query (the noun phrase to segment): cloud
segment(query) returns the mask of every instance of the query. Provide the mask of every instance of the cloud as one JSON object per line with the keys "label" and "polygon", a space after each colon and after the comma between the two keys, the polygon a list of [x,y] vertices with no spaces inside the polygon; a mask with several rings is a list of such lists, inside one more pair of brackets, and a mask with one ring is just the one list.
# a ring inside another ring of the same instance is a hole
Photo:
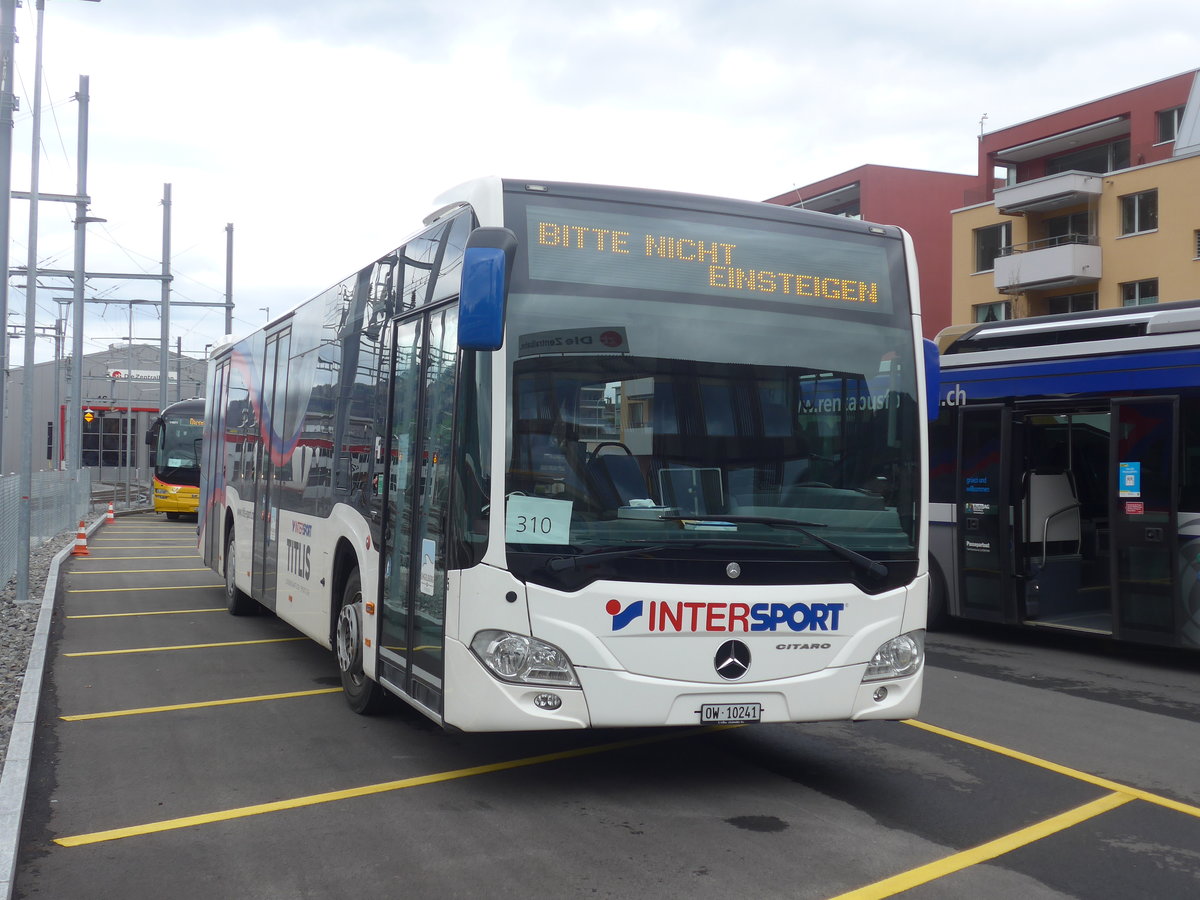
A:
{"label": "cloud", "polygon": [[[582,5],[549,0],[338,0],[187,0],[112,0],[102,3],[49,3],[46,18],[46,106],[42,190],[69,193],[75,182],[73,95],[79,71],[91,75],[90,192],[93,213],[110,221],[88,229],[90,271],[157,270],[161,253],[162,185],[173,185],[172,250],[176,294],[205,302],[224,293],[225,223],[235,225],[234,288],[240,330],[309,297],[398,244],[419,225],[435,194],[470,177],[487,174],[628,184],[758,199],[868,163],[972,173],[980,117],[993,129],[1193,68],[1200,57],[1200,13],[1192,3],[1164,2],[1138,16],[1114,0],[1050,3],[1014,0],[1004,8],[945,2],[811,4],[782,0],[634,2]],[[23,102],[15,133],[14,187],[21,190],[29,165],[33,32],[28,3],[18,18],[18,89]],[[70,259],[72,208],[46,205],[39,257]],[[180,310],[171,320],[189,325],[184,349],[200,349],[223,330],[223,311]],[[94,285],[114,296],[142,296],[155,282]],[[22,204],[14,204],[14,259],[23,259]],[[127,322],[108,332],[97,323],[88,338],[127,332]],[[158,327],[149,308],[144,329]]]}

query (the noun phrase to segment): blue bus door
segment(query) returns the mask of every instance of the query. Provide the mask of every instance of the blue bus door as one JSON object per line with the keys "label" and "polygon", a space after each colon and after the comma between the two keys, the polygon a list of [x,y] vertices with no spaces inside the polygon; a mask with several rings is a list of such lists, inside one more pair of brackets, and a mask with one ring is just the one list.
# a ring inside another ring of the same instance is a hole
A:
{"label": "blue bus door", "polygon": [[1177,644],[1181,625],[1176,581],[1178,476],[1177,463],[1178,397],[1145,397],[1112,401],[1114,425],[1111,436],[1110,476],[1115,487],[1111,494],[1110,519],[1112,530],[1112,581],[1114,585],[1114,636],[1121,639],[1164,644]]}
{"label": "blue bus door", "polygon": [[964,617],[992,621],[1016,621],[1016,599],[1012,582],[1012,538],[1013,522],[1010,481],[1011,413],[1004,406],[988,404],[961,408],[959,412],[958,467],[956,498],[959,583],[957,610],[952,606],[952,611]]}

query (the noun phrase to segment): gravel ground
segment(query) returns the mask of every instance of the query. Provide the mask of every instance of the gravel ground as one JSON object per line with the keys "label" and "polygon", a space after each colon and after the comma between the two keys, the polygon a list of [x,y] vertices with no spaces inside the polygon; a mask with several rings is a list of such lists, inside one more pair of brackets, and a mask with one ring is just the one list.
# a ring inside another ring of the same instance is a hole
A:
{"label": "gravel ground", "polygon": [[16,604],[16,577],[9,581],[0,592],[0,767],[6,755],[10,734],[24,680],[29,650],[41,609],[45,584],[51,563],[55,555],[76,538],[77,529],[59,534],[31,552],[29,574],[29,599],[35,602]]}

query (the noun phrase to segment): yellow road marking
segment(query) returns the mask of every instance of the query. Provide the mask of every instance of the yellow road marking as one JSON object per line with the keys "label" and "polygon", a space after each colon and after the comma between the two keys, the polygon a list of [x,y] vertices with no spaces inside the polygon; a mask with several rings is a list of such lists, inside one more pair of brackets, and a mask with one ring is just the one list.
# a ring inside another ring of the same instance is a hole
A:
{"label": "yellow road marking", "polygon": [[992,841],[853,891],[839,895],[831,900],[880,900],[984,862],[1081,823],[1131,801],[1135,797],[1124,793],[1110,793],[1094,801]]}
{"label": "yellow road marking", "polygon": [[121,710],[88,714],[83,714],[60,716],[62,720],[72,722],[174,711],[196,709],[256,702],[314,696],[342,692],[341,687],[283,693],[180,704],[146,708]]}
{"label": "yellow road marking", "polygon": [[328,792],[215,812],[160,821],[147,824],[54,839],[57,844],[68,847],[81,846],[269,813],[301,808],[331,802],[380,794],[404,789],[576,758],[688,737],[723,729],[722,725],[709,728],[695,729],[621,741],[496,763],[459,769],[337,791]]}
{"label": "yellow road marking", "polygon": [[118,556],[102,557],[98,556],[78,557],[72,557],[72,559],[85,559],[88,561],[130,560],[143,560],[148,558],[159,559],[195,559],[199,554],[189,554],[185,555],[165,556],[157,556],[149,557],[144,555],[134,556]]}
{"label": "yellow road marking", "polygon": [[199,567],[197,568],[177,568],[155,569],[133,570],[101,570],[89,571],[81,574],[86,574],[90,576],[102,574],[139,574],[173,572],[185,572],[212,571],[206,567]]}
{"label": "yellow road marking", "polygon": [[137,591],[170,590],[181,590],[211,588],[225,588],[223,582],[218,584],[157,586],[145,587],[126,587],[122,588],[116,587],[84,589],[69,589],[64,593],[72,594],[101,592],[106,593],[115,593]]}
{"label": "yellow road marking", "polygon": [[226,611],[224,607],[214,608],[193,609],[181,610],[168,610],[133,612],[101,614],[69,615],[64,618],[68,619],[94,619],[124,617],[135,617],[157,615],[184,614],[218,612]]}
{"label": "yellow road marking", "polygon": [[1195,817],[1200,818],[1200,807],[1184,803],[1045,760],[1025,753],[915,720],[905,720],[905,724],[1002,755],[1076,779],[1110,791],[1119,793]]}
{"label": "yellow road marking", "polygon": [[309,639],[302,637],[292,637],[290,638],[266,639],[243,641],[167,646],[123,649],[102,651],[91,651],[64,653],[65,657],[71,658],[169,651],[255,645],[270,643],[302,641]]}

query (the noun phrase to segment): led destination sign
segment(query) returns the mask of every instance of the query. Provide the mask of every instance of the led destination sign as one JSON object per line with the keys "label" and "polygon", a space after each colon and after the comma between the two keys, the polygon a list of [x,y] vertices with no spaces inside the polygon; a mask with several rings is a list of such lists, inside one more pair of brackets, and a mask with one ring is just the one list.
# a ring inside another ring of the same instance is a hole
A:
{"label": "led destination sign", "polygon": [[836,237],[809,227],[772,223],[763,229],[661,218],[531,207],[527,212],[530,275],[535,279],[605,286],[723,295],[774,295],[773,299],[823,306],[851,304],[890,313],[892,305],[887,250],[883,242],[849,234]]}

